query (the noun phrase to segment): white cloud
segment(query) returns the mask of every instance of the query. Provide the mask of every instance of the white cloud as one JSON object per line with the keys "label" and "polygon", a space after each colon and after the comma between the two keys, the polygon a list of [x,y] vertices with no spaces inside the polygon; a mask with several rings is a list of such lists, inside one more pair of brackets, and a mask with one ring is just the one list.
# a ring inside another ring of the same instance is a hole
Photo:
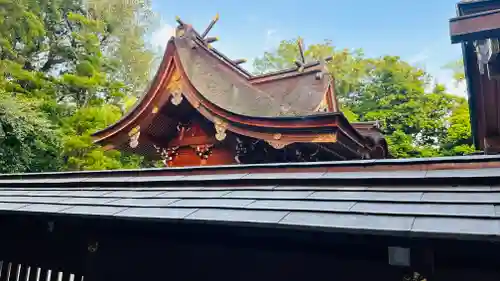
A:
{"label": "white cloud", "polygon": [[163,50],[166,46],[168,42],[168,41],[175,33],[175,28],[172,26],[168,24],[162,24],[158,29],[153,32],[151,38],[151,42],[150,42],[154,48],[157,48]]}

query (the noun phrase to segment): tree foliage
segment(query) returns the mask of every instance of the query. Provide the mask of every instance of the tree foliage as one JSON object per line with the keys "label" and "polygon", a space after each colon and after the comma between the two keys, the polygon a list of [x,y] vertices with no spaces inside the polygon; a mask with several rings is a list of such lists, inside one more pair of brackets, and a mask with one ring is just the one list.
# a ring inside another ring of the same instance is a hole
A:
{"label": "tree foliage", "polygon": [[57,170],[61,167],[60,154],[62,149],[62,145],[60,131],[31,105],[20,99],[11,96],[1,91],[0,94],[0,173],[15,172],[38,172],[48,170]]}
{"label": "tree foliage", "polygon": [[459,60],[454,61],[445,65],[445,68],[450,70],[453,71],[453,76],[455,80],[457,83],[461,82],[465,80],[464,63],[463,59],[459,59]]}
{"label": "tree foliage", "polygon": [[[445,155],[461,155],[473,152],[467,103],[465,99],[448,93],[443,85],[430,85],[432,80],[429,74],[422,70],[409,64],[395,56],[387,56],[376,58],[366,58],[361,50],[337,50],[329,40],[319,44],[310,45],[304,53],[307,60],[320,60],[331,56],[332,60],[326,64],[328,70],[335,79],[336,92],[344,115],[351,121],[380,121],[383,132],[387,138],[391,154],[395,157],[401,158],[410,157],[425,157]],[[275,51],[266,53],[254,61],[255,72],[262,73],[293,66],[295,60],[299,57],[297,40],[283,41]],[[461,79],[460,72],[456,72],[456,78]]]}
{"label": "tree foliage", "polygon": [[0,114],[3,136],[0,143],[0,154],[4,162],[1,172],[18,172],[60,170],[107,169],[138,167],[144,163],[140,157],[127,155],[114,151],[105,151],[92,144],[90,134],[109,125],[119,119],[147,82],[154,55],[145,42],[144,36],[156,19],[147,0],[132,1],[116,0],[106,1],[94,0],[0,0],[0,89],[3,93]]}

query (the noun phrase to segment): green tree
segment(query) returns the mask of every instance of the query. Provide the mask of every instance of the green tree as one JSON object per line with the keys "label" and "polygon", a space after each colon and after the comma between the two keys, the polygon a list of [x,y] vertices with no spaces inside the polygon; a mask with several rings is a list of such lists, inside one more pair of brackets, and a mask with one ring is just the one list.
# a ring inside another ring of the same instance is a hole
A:
{"label": "green tree", "polygon": [[10,95],[0,91],[0,173],[33,172],[39,172],[47,170],[59,170],[62,164],[60,160],[60,155],[62,148],[61,137],[60,133],[54,125],[42,114],[33,106],[19,98],[15,98]]}
{"label": "green tree", "polygon": [[[155,18],[148,1],[136,1],[114,0],[110,1],[64,0],[2,0],[0,6],[0,89],[5,89],[9,98],[16,98],[17,103],[25,103],[43,119],[49,121],[59,134],[56,138],[62,146],[58,153],[63,162],[59,165],[47,165],[39,170],[72,169],[107,169],[137,167],[145,163],[141,159],[116,152],[105,151],[93,145],[89,134],[117,120],[136,98],[139,92],[148,81],[150,68],[155,54],[149,50],[144,38]],[[32,167],[24,165],[24,170],[33,170]],[[31,158],[30,153],[20,158]]]}
{"label": "green tree", "polygon": [[116,80],[122,81],[126,88],[132,95],[136,96],[140,95],[150,80],[150,71],[153,63],[156,58],[155,53],[150,51],[150,46],[148,46],[144,40],[144,35],[151,31],[153,27],[159,25],[158,16],[152,11],[151,0],[138,0],[134,1],[116,0],[105,1],[101,0],[88,0],[89,9],[94,13],[94,18],[103,21],[106,25],[106,29],[108,33],[103,39],[101,43],[105,48],[106,56],[113,58],[112,63],[114,68],[113,77]]}
{"label": "green tree", "polygon": [[470,122],[469,107],[467,101],[463,98],[456,97],[454,107],[451,113],[447,118],[448,127],[447,133],[442,140],[443,154],[446,155],[464,155],[472,153],[475,149],[472,143],[471,127]]}
{"label": "green tree", "polygon": [[459,83],[465,80],[464,64],[463,59],[459,59],[459,60],[454,61],[445,65],[445,68],[451,70],[453,73],[453,77],[457,83]]}
{"label": "green tree", "polygon": [[121,109],[111,104],[104,104],[103,106],[95,107],[86,107],[77,111],[71,116],[65,119],[62,129],[65,133],[65,137],[62,138],[64,145],[63,157],[65,158],[64,167],[67,170],[101,170],[125,168],[138,168],[144,160],[142,157],[125,154],[115,150],[105,151],[100,147],[92,144],[91,134],[110,125],[118,120],[121,116]]}

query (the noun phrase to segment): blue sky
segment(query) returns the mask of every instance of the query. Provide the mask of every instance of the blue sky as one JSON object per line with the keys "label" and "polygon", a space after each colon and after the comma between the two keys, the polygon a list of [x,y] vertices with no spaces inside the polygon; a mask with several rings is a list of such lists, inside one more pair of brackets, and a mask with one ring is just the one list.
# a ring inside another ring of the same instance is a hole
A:
{"label": "blue sky", "polygon": [[346,1],[330,0],[299,1],[295,0],[256,0],[252,1],[220,0],[203,1],[199,0],[182,1],[164,0],[153,0],[153,9],[161,15],[161,25],[153,32],[152,43],[162,48],[170,36],[175,23],[175,16],[179,16],[186,22],[193,24],[196,29],[203,30],[217,12],[221,18],[209,35],[220,37],[220,41],[213,45],[231,58],[245,58],[249,60],[245,67],[250,68],[252,59],[277,46],[280,40],[302,36],[306,44],[318,43],[326,39],[332,40],[333,44],[339,48],[362,48],[367,56],[375,57],[387,54],[399,56],[411,63],[423,67],[441,83],[445,83],[451,92],[462,95],[464,90],[464,85],[456,86],[451,79],[451,72],[442,69],[443,65],[461,57],[460,46],[450,44],[448,29],[448,20],[455,15],[455,5],[458,0],[350,0]]}

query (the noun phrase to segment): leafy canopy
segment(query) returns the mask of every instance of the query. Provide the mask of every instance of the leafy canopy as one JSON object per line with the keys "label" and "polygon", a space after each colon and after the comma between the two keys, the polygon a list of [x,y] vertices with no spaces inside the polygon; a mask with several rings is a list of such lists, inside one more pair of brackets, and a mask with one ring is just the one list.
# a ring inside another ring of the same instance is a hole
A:
{"label": "leafy canopy", "polygon": [[157,19],[148,0],[131,1],[119,0],[0,0],[0,89],[2,93],[2,103],[0,108],[3,139],[0,143],[3,172],[12,172],[130,168],[148,164],[141,157],[126,155],[116,151],[106,151],[92,144],[90,134],[109,125],[119,119],[147,83],[152,62],[155,56],[143,39]]}

